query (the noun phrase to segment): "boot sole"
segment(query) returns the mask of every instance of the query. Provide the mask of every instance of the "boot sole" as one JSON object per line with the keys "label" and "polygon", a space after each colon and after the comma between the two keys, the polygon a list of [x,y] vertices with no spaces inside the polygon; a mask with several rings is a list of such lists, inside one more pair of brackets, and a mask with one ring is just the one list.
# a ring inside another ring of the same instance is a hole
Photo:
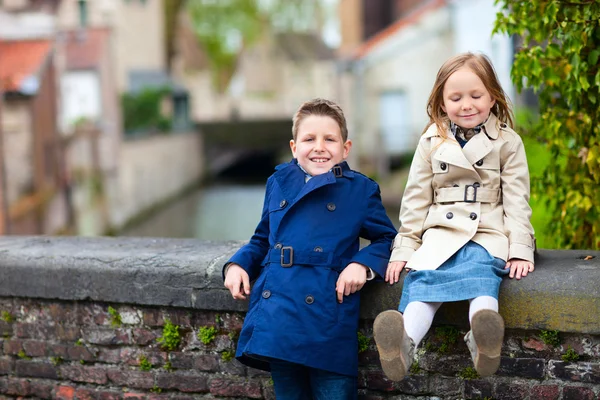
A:
{"label": "boot sole", "polygon": [[381,313],[376,317],[373,327],[374,338],[379,354],[382,370],[389,379],[393,381],[401,381],[405,376],[408,368],[407,362],[402,355],[402,344],[405,336],[403,316],[399,311],[389,310]]}
{"label": "boot sole", "polygon": [[474,361],[474,366],[476,370],[481,377],[485,377],[493,375],[499,368],[501,357],[501,350],[504,334],[504,322],[502,318],[498,313],[491,310],[480,310],[472,317],[471,327],[473,335],[477,348],[477,354]]}

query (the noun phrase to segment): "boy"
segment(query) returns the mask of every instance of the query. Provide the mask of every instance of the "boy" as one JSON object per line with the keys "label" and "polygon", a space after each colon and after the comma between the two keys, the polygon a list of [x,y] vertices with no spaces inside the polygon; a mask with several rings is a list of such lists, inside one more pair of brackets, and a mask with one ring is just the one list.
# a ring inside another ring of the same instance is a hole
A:
{"label": "boy", "polygon": [[[358,292],[369,277],[384,276],[390,254],[390,247],[396,231],[382,206],[378,184],[359,173],[352,171],[344,160],[348,157],[352,144],[349,139],[344,114],[338,105],[328,100],[316,99],[301,105],[293,119],[293,136],[290,146],[294,159],[289,163],[279,165],[267,182],[265,199],[261,219],[252,238],[229,260],[224,269],[225,285],[236,300],[250,296],[249,308],[239,339],[236,356],[245,365],[271,371],[277,399],[354,399],[357,395],[357,332],[360,296]],[[359,237],[371,240],[370,245],[359,250]],[[255,279],[251,292],[249,283]]]}

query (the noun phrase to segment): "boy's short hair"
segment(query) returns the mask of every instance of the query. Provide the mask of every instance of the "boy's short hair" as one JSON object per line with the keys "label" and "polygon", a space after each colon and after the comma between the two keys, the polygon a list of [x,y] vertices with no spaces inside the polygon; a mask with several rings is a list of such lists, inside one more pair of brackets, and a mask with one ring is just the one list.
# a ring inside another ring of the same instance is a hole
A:
{"label": "boy's short hair", "polygon": [[348,131],[345,116],[340,106],[334,102],[326,99],[318,98],[303,103],[296,112],[293,117],[293,123],[292,132],[294,141],[297,140],[298,129],[302,120],[308,116],[313,115],[325,116],[330,117],[336,121],[340,129],[343,142],[346,142],[348,138]]}

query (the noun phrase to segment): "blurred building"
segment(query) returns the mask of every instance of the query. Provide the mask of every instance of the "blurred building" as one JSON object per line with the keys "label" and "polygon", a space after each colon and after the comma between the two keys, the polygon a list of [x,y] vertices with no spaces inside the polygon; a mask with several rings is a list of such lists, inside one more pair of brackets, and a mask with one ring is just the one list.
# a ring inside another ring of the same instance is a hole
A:
{"label": "blurred building", "polygon": [[34,234],[51,233],[64,229],[68,221],[68,212],[64,187],[64,167],[61,156],[60,138],[56,118],[58,106],[54,45],[53,41],[44,39],[10,40],[0,39],[0,83],[3,99],[0,132],[2,136],[2,153],[1,160],[3,173],[3,194],[5,221],[4,232],[14,234]]}
{"label": "blurred building", "polygon": [[342,30],[342,45],[340,51],[342,70],[341,79],[350,98],[345,106],[351,116],[356,153],[362,160],[376,164],[382,159],[412,153],[427,122],[426,103],[438,70],[445,60],[458,53],[466,51],[483,52],[491,58],[505,90],[513,97],[514,92],[510,77],[510,69],[512,65],[512,44],[509,37],[498,35],[491,37],[497,10],[493,0],[430,0],[424,1],[404,0],[340,0],[340,15]]}
{"label": "blurred building", "polygon": [[191,118],[196,122],[204,122],[238,120],[289,120],[299,105],[304,101],[316,97],[337,98],[336,62],[334,51],[326,45],[318,32],[308,31],[279,33],[270,28],[265,29],[263,36],[257,43],[241,52],[232,78],[224,91],[218,91],[213,82],[213,77],[208,62],[194,33],[194,29],[184,8],[180,14],[175,46],[175,55],[172,61],[172,70],[177,79],[190,89],[192,94],[191,105]]}

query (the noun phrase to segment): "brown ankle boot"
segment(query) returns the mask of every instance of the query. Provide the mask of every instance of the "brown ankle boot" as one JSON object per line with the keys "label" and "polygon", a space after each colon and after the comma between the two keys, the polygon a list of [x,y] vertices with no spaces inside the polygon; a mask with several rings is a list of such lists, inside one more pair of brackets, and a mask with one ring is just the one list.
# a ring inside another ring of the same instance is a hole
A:
{"label": "brown ankle boot", "polygon": [[500,314],[492,310],[484,310],[477,311],[473,316],[471,322],[471,329],[464,338],[467,345],[470,350],[475,369],[481,377],[486,377],[494,374],[499,368],[501,357],[501,350],[504,334],[504,322]]}
{"label": "brown ankle boot", "polygon": [[409,338],[404,329],[404,323],[402,314],[394,310],[389,310],[381,313],[375,318],[373,329],[374,335],[374,339],[376,343],[383,371],[388,378],[393,381],[398,381],[402,380],[413,363],[415,344],[413,340]]}

